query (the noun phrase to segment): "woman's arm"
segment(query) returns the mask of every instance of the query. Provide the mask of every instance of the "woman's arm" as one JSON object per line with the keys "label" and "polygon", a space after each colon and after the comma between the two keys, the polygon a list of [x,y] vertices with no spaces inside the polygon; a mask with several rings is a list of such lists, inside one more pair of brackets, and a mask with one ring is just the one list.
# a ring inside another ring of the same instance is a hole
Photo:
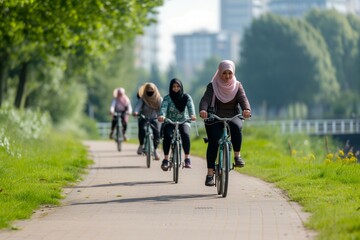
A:
{"label": "woman's arm", "polygon": [[188,94],[187,108],[190,116],[193,122],[194,121],[196,120],[196,115],[194,103],[191,96]]}
{"label": "woman's arm", "polygon": [[213,90],[212,83],[209,83],[207,86],[206,91],[205,91],[203,96],[200,101],[199,106],[199,111],[207,111],[209,106],[211,105],[212,98],[213,94]]}
{"label": "woman's arm", "polygon": [[160,111],[158,118],[159,123],[160,122],[163,122],[166,116],[167,112],[168,104],[169,104],[168,99],[169,97],[167,96],[169,95],[165,96],[161,104]]}

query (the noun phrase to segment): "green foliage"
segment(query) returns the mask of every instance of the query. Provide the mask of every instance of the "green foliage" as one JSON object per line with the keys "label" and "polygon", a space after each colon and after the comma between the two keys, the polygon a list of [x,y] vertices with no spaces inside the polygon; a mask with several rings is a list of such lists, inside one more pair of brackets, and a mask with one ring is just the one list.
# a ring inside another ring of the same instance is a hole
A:
{"label": "green foliage", "polygon": [[[6,61],[0,64],[0,106],[5,101],[12,102],[5,86],[10,85],[17,90],[17,103],[20,107],[24,95],[20,89],[25,88],[25,97],[29,97],[24,107],[43,108],[59,107],[70,112],[62,117],[51,109],[49,110],[53,118],[58,122],[65,118],[71,117],[84,106],[75,106],[68,98],[69,94],[75,94],[74,101],[78,101],[78,105],[83,104],[82,97],[88,95],[90,100],[94,98],[101,99],[101,103],[93,102],[89,105],[104,109],[104,101],[110,102],[104,95],[90,95],[100,89],[98,85],[107,84],[106,80],[103,75],[98,77],[101,81],[87,78],[84,72],[92,71],[92,64],[99,66],[99,62],[103,61],[102,66],[107,65],[109,53],[114,55],[126,47],[129,42],[133,42],[135,36],[143,33],[143,27],[155,21],[150,13],[155,13],[155,8],[163,4],[163,0],[146,0],[142,1],[128,0],[112,0],[104,2],[99,0],[91,1],[70,1],[54,0],[12,1],[0,1],[0,13],[2,17],[0,24],[0,53],[1,59]],[[37,68],[30,68],[30,72],[39,71],[30,78],[25,74],[24,81],[18,84],[7,84],[9,71],[30,63],[33,67],[35,61]],[[127,67],[133,63],[133,58],[122,58],[129,63],[122,66],[112,65],[127,74],[121,75],[116,75],[118,81],[125,76],[132,80],[126,82],[134,91],[135,85]],[[62,70],[59,74],[63,83],[56,85],[53,75],[45,70],[52,64]],[[45,98],[59,86],[65,89],[64,93],[55,92],[57,98],[52,103],[52,98]],[[78,94],[74,93],[80,87],[74,82],[78,82],[80,76],[80,82],[86,84],[85,92]],[[111,83],[107,89],[109,93],[120,84]],[[46,103],[41,105],[38,100],[42,97],[46,99]],[[100,117],[103,113],[95,113]],[[9,92],[15,90],[9,88]],[[67,110],[63,108],[69,106]]]}
{"label": "green foliage", "polygon": [[[221,60],[217,57],[207,59],[204,64],[204,68],[195,72],[193,81],[191,84],[190,92],[189,92],[193,99],[195,103],[199,103],[206,89],[207,85],[211,82],[212,78],[216,71]],[[198,108],[198,105],[194,107]]]}
{"label": "green foliage", "polygon": [[[346,154],[338,149],[336,143],[326,138],[316,137],[309,137],[305,135],[281,135],[279,129],[249,126],[244,125],[243,134],[242,156],[246,159],[246,167],[237,171],[258,177],[275,184],[286,192],[290,199],[299,203],[311,214],[306,226],[319,232],[318,239],[360,239],[360,217],[359,213],[360,199],[360,165],[352,153]],[[204,157],[206,150],[203,140],[199,138],[192,141],[191,153]]]}
{"label": "green foliage", "polygon": [[12,221],[20,219],[25,219],[30,217],[35,209],[47,204],[57,205],[62,197],[62,187],[79,179],[84,172],[84,168],[91,163],[87,156],[87,150],[81,143],[68,135],[64,131],[60,133],[50,129],[50,123],[49,118],[36,112],[26,111],[17,111],[10,109],[1,109],[0,116],[0,190],[0,228],[9,227]]}
{"label": "green foliage", "polygon": [[354,62],[357,52],[357,42],[358,36],[351,26],[345,15],[339,13],[334,10],[321,11],[317,10],[313,10],[306,16],[306,20],[313,26],[320,31],[326,42],[328,51],[329,51],[333,65],[336,69],[336,76],[342,88],[346,90],[349,89],[350,85],[355,69]]}
{"label": "green foliage", "polygon": [[309,24],[302,20],[289,19],[274,15],[270,14],[261,17],[253,21],[249,29],[246,30],[242,44],[241,61],[240,66],[241,78],[251,102],[258,106],[265,102],[270,106],[278,110],[285,107],[289,104],[300,103],[305,103],[308,105],[316,103],[329,103],[338,93],[339,87],[335,77],[335,72],[331,64],[330,57],[327,51],[326,45],[321,35],[313,28]]}

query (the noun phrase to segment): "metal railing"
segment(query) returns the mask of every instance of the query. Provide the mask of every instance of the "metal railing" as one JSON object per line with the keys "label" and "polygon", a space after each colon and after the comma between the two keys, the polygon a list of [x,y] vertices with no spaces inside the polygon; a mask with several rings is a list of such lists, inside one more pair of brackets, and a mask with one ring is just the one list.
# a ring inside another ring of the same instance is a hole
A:
{"label": "metal railing", "polygon": [[[246,122],[246,125],[259,126],[275,126],[279,127],[282,133],[303,133],[313,135],[328,135],[351,134],[360,134],[360,119],[321,119],[319,120],[289,120],[267,121],[257,121],[251,120]],[[99,133],[102,138],[106,138],[109,136],[111,123],[109,122],[99,122],[97,124]],[[137,138],[138,130],[137,121],[131,121],[128,123],[127,136],[129,138]],[[201,120],[197,122],[197,126],[202,127],[204,126]]]}
{"label": "metal railing", "polygon": [[321,119],[317,120],[288,120],[270,121],[254,122],[253,124],[263,125],[278,126],[280,127],[282,133],[303,133],[311,135],[328,135],[351,134],[360,134],[360,120],[352,119]]}

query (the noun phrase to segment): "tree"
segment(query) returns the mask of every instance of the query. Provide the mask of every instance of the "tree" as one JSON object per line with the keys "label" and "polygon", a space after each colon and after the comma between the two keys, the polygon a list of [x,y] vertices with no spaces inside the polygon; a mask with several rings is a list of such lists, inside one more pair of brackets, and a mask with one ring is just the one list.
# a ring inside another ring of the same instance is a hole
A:
{"label": "tree", "polygon": [[201,70],[196,70],[191,85],[191,89],[189,89],[189,93],[190,93],[195,103],[196,102],[200,102],[201,98],[206,90],[206,86],[210,83],[214,74],[221,60],[219,57],[211,57],[205,61],[204,66]]}
{"label": "tree", "polygon": [[260,106],[265,102],[270,107],[277,112],[291,104],[304,103],[313,108],[314,104],[320,104],[324,105],[329,104],[338,93],[339,88],[326,46],[321,34],[305,21],[285,18],[271,14],[267,14],[253,21],[251,25],[245,32],[242,43],[240,59],[240,78],[241,78],[249,98],[253,105]]}
{"label": "tree", "polygon": [[333,65],[336,70],[336,75],[342,89],[347,90],[351,88],[351,79],[353,79],[355,75],[355,68],[354,64],[357,52],[357,44],[358,36],[349,23],[346,16],[334,10],[312,10],[307,14],[305,19],[322,34],[327,46],[327,48],[330,54]]}
{"label": "tree", "polygon": [[[110,0],[105,2],[98,0],[89,1],[59,0],[43,0],[21,1],[10,0],[0,2],[0,12],[2,19],[0,23],[0,57],[7,62],[0,65],[0,105],[4,95],[5,78],[7,69],[11,66],[22,66],[21,76],[15,104],[20,105],[23,93],[26,86],[27,67],[29,63],[40,58],[47,62],[48,57],[57,56],[75,55],[77,60],[88,61],[101,57],[106,52],[121,48],[123,43],[141,33],[143,26],[149,24],[154,20],[148,17],[148,12],[153,12],[154,8],[162,4],[163,0],[145,0],[141,1],[129,0]],[[11,59],[18,59],[12,63]]]}

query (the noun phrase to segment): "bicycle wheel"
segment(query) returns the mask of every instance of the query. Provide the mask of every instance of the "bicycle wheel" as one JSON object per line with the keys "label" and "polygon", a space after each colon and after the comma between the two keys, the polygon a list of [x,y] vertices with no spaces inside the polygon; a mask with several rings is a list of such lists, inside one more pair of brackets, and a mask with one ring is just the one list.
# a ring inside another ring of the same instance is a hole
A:
{"label": "bicycle wheel", "polygon": [[217,194],[220,195],[222,194],[222,174],[223,156],[223,151],[224,150],[220,149],[216,165],[215,166],[215,183],[217,190]]}
{"label": "bicycle wheel", "polygon": [[223,163],[222,170],[221,181],[222,187],[221,185],[222,192],[222,196],[225,197],[227,196],[229,179],[230,165],[230,148],[229,143],[225,143],[224,145],[223,154]]}
{"label": "bicycle wheel", "polygon": [[153,143],[151,135],[148,135],[146,138],[145,148],[146,160],[147,168],[150,168],[151,163],[152,147],[151,147]]}
{"label": "bicycle wheel", "polygon": [[176,183],[178,183],[179,175],[180,162],[181,160],[180,158],[181,154],[180,150],[180,146],[179,142],[176,142],[173,151],[173,181]]}
{"label": "bicycle wheel", "polygon": [[119,152],[122,150],[122,136],[121,127],[120,129],[119,124],[116,128],[116,138],[117,148]]}

